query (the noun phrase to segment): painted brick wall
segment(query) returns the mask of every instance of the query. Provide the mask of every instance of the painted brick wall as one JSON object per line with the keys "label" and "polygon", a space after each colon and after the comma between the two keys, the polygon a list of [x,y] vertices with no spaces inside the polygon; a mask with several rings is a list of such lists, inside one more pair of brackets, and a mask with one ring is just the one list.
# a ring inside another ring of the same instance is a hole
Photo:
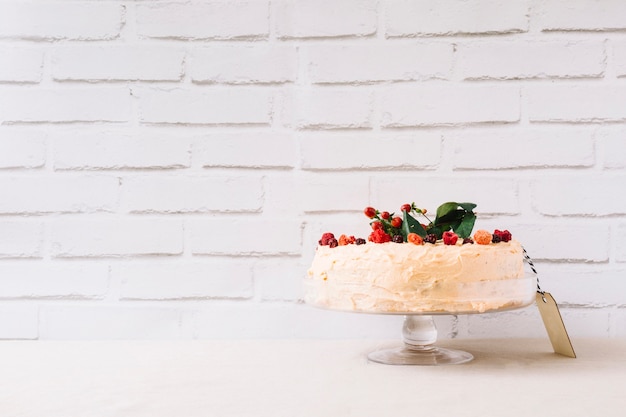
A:
{"label": "painted brick wall", "polygon": [[[572,336],[625,337],[626,329],[626,3],[620,0],[516,0],[310,0],[165,1],[1,0],[0,5],[0,339],[287,337],[397,337],[401,318],[326,312],[302,305],[300,284],[322,231],[366,236],[368,225],[360,210],[369,205],[392,211],[412,200],[431,210],[446,200],[477,202],[480,228],[509,228],[535,259],[543,287],[556,296]],[[545,336],[535,307],[508,313],[437,318],[442,337]]]}

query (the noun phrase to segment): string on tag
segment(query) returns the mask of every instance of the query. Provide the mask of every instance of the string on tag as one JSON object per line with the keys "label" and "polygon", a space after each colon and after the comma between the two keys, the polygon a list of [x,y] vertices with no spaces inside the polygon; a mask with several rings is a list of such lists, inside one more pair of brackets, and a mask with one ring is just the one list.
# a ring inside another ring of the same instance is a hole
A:
{"label": "string on tag", "polygon": [[536,269],[532,260],[528,254],[524,247],[522,247],[523,251],[524,257],[528,263],[531,269],[536,276],[537,287],[537,291],[542,297],[542,301],[547,304],[547,301],[545,297],[545,291],[542,290],[539,283],[539,277]]}

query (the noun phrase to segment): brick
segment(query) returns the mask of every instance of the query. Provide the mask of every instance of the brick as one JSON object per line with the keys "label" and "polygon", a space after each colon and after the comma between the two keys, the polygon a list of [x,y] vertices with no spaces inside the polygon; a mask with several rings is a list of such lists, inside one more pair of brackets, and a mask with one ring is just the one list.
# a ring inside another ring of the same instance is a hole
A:
{"label": "brick", "polygon": [[9,128],[4,128],[0,130],[0,169],[7,168],[38,168],[44,166],[46,159],[46,144],[45,140],[46,136],[45,132],[39,131],[24,130]]}
{"label": "brick", "polygon": [[1,46],[0,51],[0,82],[37,83],[41,81],[43,66],[43,49],[7,47]]}
{"label": "brick", "polygon": [[[424,132],[368,135],[338,134],[325,132],[306,133],[300,137],[300,145],[302,168],[306,170],[357,170],[380,169],[433,169],[439,164],[441,157],[441,139],[440,134],[432,132]],[[381,152],[381,148],[394,150],[389,152]]]}
{"label": "brick", "polygon": [[38,258],[42,256],[43,225],[40,221],[22,220],[9,220],[5,219],[0,221],[0,258]]}
{"label": "brick", "polygon": [[496,314],[474,314],[465,316],[461,327],[467,329],[467,338],[487,338],[495,336],[506,338],[519,338],[523,337],[532,338],[545,338],[546,332],[541,319],[538,309],[534,308],[526,308],[513,311],[500,312]]}
{"label": "brick", "polygon": [[382,105],[383,119],[381,123],[384,127],[430,126],[463,124],[467,123],[506,122],[517,122],[520,118],[520,93],[519,88],[512,86],[493,86],[471,85],[412,86],[399,85],[388,88],[383,94]]}
{"label": "brick", "polygon": [[[427,177],[421,176],[417,177],[408,175],[400,176],[394,174],[394,178],[384,178],[380,177],[372,179],[372,205],[391,212],[399,210],[402,204],[411,203],[405,199],[420,199],[414,201],[421,207],[434,214],[438,206],[452,198],[458,202],[472,202],[477,204],[476,212],[480,215],[489,214],[520,214],[517,181],[485,177],[473,178],[454,176],[447,178],[440,176]],[[408,195],[403,191],[397,190],[416,190],[417,195]]]}
{"label": "brick", "polygon": [[49,134],[53,149],[54,166],[56,170],[139,169],[169,169],[190,167],[191,161],[191,139],[179,134],[170,134],[147,129],[133,130],[95,130],[82,129],[78,130],[55,131]]}
{"label": "brick", "polygon": [[[564,307],[559,310],[563,321],[567,329],[570,339],[576,340],[576,338],[608,338],[610,331],[610,316],[614,309],[612,308],[596,309],[575,307],[571,308]],[[576,342],[574,342],[574,348],[576,348]]]}
{"label": "brick", "polygon": [[[251,168],[294,168],[297,153],[296,148],[297,142],[291,133],[256,131],[247,133],[223,133],[206,135],[196,140],[193,150],[193,157],[202,167]],[[275,152],[268,152],[268,149],[279,150]]]}
{"label": "brick", "polygon": [[224,176],[191,176],[177,177],[157,175],[153,176],[127,177],[122,179],[121,205],[126,210],[132,212],[172,212],[177,213],[221,211],[226,212],[249,212],[260,211],[262,204],[262,183],[260,177]]}
{"label": "brick", "polygon": [[306,129],[338,129],[345,128],[358,129],[371,127],[371,116],[374,97],[370,91],[358,88],[318,89],[298,90],[289,98],[284,110],[285,114],[285,119],[290,126]]}
{"label": "brick", "polygon": [[[596,216],[622,214],[626,214],[626,208],[623,198],[616,198],[616,194],[626,182],[626,175],[613,176],[585,174],[578,177],[573,176],[544,178],[531,183],[533,205],[541,214],[553,216],[576,215],[587,215]],[[616,190],[610,193],[609,190]]]}
{"label": "brick", "polygon": [[587,307],[596,307],[622,305],[626,291],[626,282],[623,278],[626,273],[624,266],[620,268],[609,266],[601,267],[597,264],[585,265],[565,265],[561,263],[541,262],[535,265],[537,269],[541,286],[546,290],[548,290],[557,298],[557,302],[567,305],[575,305]]}
{"label": "brick", "polygon": [[364,197],[368,195],[369,191],[369,184],[370,180],[368,176],[350,174],[344,175],[327,175],[320,174],[316,175],[311,175],[302,180],[305,186],[298,187],[296,200],[300,209],[304,212],[345,211],[361,211],[364,205]]}
{"label": "brick", "polygon": [[21,261],[17,263],[0,263],[0,279],[3,283],[2,298],[29,299],[103,299],[108,289],[109,281],[109,268],[106,264],[83,263],[48,262],[42,261],[25,263]]}
{"label": "brick", "polygon": [[105,40],[119,37],[122,25],[122,14],[125,8],[115,3],[107,3],[43,2],[26,2],[10,1],[0,3],[0,38],[13,38],[34,40],[45,39],[92,40]]}
{"label": "brick", "polygon": [[320,0],[316,1],[306,0],[284,1],[286,0],[273,2],[275,17],[275,27],[278,38],[318,38],[356,36],[366,36],[376,33],[378,21],[377,14],[377,2],[373,0],[346,0],[339,2],[328,0]]}
{"label": "brick", "polygon": [[216,1],[214,2],[185,4],[179,3],[166,3],[140,4],[136,5],[137,27],[138,34],[143,37],[158,38],[199,39],[227,39],[250,38],[266,38],[269,34],[269,1],[234,1],[230,2]]}
{"label": "brick", "polygon": [[[524,246],[532,258],[536,260],[578,262],[594,262],[603,263],[609,260],[609,229],[606,225],[591,222],[587,223],[572,220],[567,224],[552,222],[545,224],[516,224],[511,221],[507,227]],[[576,242],[570,245],[569,242]]]}
{"label": "brick", "polygon": [[615,241],[613,245],[615,254],[615,260],[618,262],[626,262],[626,224],[622,223],[616,226],[614,234],[615,238]]}
{"label": "brick", "polygon": [[537,23],[539,28],[544,31],[602,31],[621,30],[626,29],[626,22],[623,18],[626,13],[626,4],[619,0],[606,0],[601,2],[597,2],[592,0],[558,0],[547,2],[541,2],[537,11]]}
{"label": "brick", "polygon": [[537,41],[525,42],[499,41],[494,42],[467,43],[459,45],[457,52],[458,59],[457,66],[458,73],[465,79],[515,79],[601,77],[604,72],[604,43],[596,41]]}
{"label": "brick", "polygon": [[224,89],[142,89],[138,91],[140,110],[140,120],[145,123],[157,123],[178,124],[182,123],[195,124],[217,124],[266,125],[271,122],[270,110],[271,102],[271,92],[265,89],[239,88]]}
{"label": "brick", "polygon": [[34,305],[14,305],[6,304],[0,306],[0,339],[38,339],[38,307]]}
{"label": "brick", "polygon": [[626,86],[601,84],[603,85],[562,84],[556,85],[529,86],[525,92],[528,100],[528,112],[531,122],[561,122],[566,121],[579,122],[621,121],[626,120]]}
{"label": "brick", "polygon": [[181,220],[149,217],[134,218],[130,217],[115,217],[97,218],[61,218],[52,222],[50,226],[51,252],[54,257],[88,257],[111,256],[144,255],[174,255],[181,254],[183,250],[183,226]]}
{"label": "brick", "polygon": [[626,42],[624,41],[613,44],[613,61],[616,75],[619,77],[626,77]]}
{"label": "brick", "polygon": [[509,2],[503,2],[496,0],[473,0],[460,2],[453,0],[448,0],[433,2],[426,0],[396,0],[386,3],[385,15],[386,35],[392,37],[397,36],[479,34],[510,33],[524,32],[528,30],[528,13],[529,5],[527,1]]}
{"label": "brick", "polygon": [[470,170],[489,169],[543,168],[568,167],[592,167],[595,162],[594,140],[592,132],[579,129],[565,128],[559,127],[558,130],[549,129],[497,130],[459,131],[444,135],[445,139],[452,138],[453,148],[453,165],[455,169],[466,169]]}
{"label": "brick", "polygon": [[432,78],[449,78],[452,66],[453,50],[452,44],[444,43],[412,43],[391,43],[340,45],[322,44],[303,47],[307,62],[310,79],[315,83],[365,83],[383,81],[397,81],[420,80]]}
{"label": "brick", "polygon": [[157,46],[138,44],[137,45],[111,46],[87,45],[59,47],[53,50],[51,63],[53,79],[62,81],[71,80],[130,80],[153,81],[179,81],[182,76],[182,68],[185,52],[183,48],[160,45]]}
{"label": "brick", "polygon": [[25,213],[69,213],[103,211],[113,211],[117,205],[119,183],[117,177],[97,176],[76,177],[58,176],[31,176],[27,177],[12,177],[0,179],[0,194],[6,197],[0,201],[0,213],[16,214]]}
{"label": "brick", "polygon": [[268,219],[261,217],[248,217],[244,218],[233,218],[229,221],[217,218],[190,219],[186,225],[189,235],[189,244],[193,254],[232,255],[295,254],[299,254],[301,243],[301,226],[299,222],[287,219]]}
{"label": "brick", "polygon": [[289,45],[272,46],[268,45],[216,45],[209,48],[193,50],[188,71],[192,80],[199,83],[223,83],[228,84],[269,83],[283,83],[295,81],[297,74],[297,64],[298,60],[296,47]]}
{"label": "brick", "polygon": [[121,299],[146,300],[174,300],[197,299],[247,299],[252,297],[253,291],[251,268],[238,260],[222,261],[207,260],[207,261],[163,262],[147,262],[116,265],[112,267],[112,278],[121,281]]}
{"label": "brick", "polygon": [[123,87],[87,87],[56,89],[28,89],[6,86],[8,87],[0,87],[0,116],[4,122],[72,122],[95,121],[109,121],[113,122],[126,121],[130,119],[130,101],[131,97],[127,88]]}
{"label": "brick", "polygon": [[269,301],[297,301],[303,298],[303,293],[302,282],[306,274],[307,267],[299,260],[279,258],[277,259],[269,259],[255,265],[253,271],[255,287],[261,299]]}
{"label": "brick", "polygon": [[598,142],[601,144],[603,165],[606,168],[613,169],[626,168],[626,158],[623,156],[626,155],[626,137],[622,128],[617,128],[615,129],[607,129],[601,130],[598,134]]}
{"label": "brick", "polygon": [[96,339],[119,340],[164,339],[189,338],[191,334],[181,323],[182,315],[179,309],[170,307],[132,306],[106,305],[45,305],[40,308],[40,339],[48,340],[53,339],[90,340]]}

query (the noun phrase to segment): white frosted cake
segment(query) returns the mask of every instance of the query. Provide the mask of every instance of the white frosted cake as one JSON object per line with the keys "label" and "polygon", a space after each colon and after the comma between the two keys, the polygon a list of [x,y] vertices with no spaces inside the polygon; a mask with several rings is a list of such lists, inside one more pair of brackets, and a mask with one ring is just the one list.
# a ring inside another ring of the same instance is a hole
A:
{"label": "white frosted cake", "polygon": [[[536,289],[535,277],[525,277],[523,250],[519,242],[512,239],[509,231],[490,233],[479,229],[473,238],[458,239],[458,235],[451,230],[442,233],[443,238],[435,240],[436,236],[425,231],[442,232],[433,228],[443,223],[436,221],[423,226],[425,238],[417,237],[407,225],[403,234],[393,235],[385,231],[398,231],[403,226],[391,228],[392,215],[386,216],[386,212],[377,212],[372,223],[374,230],[367,241],[342,235],[338,242],[330,232],[323,235],[305,280],[305,301],[313,305],[334,309],[378,313],[478,313],[525,306],[533,302]],[[411,210],[404,214],[404,223],[416,224],[406,216]]]}

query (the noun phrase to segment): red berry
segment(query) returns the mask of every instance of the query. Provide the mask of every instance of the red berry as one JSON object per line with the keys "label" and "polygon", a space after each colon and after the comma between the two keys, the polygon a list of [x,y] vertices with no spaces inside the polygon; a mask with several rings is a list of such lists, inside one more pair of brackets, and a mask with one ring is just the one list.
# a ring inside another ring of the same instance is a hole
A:
{"label": "red berry", "polygon": [[457,234],[451,231],[447,231],[443,233],[443,241],[445,245],[455,245],[458,239],[458,235]]}
{"label": "red berry", "polygon": [[497,229],[496,229],[493,234],[499,237],[501,242],[506,242],[510,241],[512,237],[511,234],[508,230],[501,231]]}
{"label": "red berry", "polygon": [[318,240],[319,245],[326,246],[324,245],[329,245],[330,238],[331,239],[335,239],[335,237],[333,233],[332,233],[326,232],[328,233],[324,233],[319,241]]}
{"label": "red berry", "polygon": [[405,204],[401,206],[401,211],[405,212],[409,212],[413,209],[412,208],[410,204]]}
{"label": "red berry", "polygon": [[385,219],[389,219],[390,215],[390,213],[386,211],[385,211],[380,214],[380,216],[381,218],[387,220]]}
{"label": "red berry", "polygon": [[394,217],[391,221],[391,226],[395,228],[399,228],[402,224],[402,219],[399,217]]}
{"label": "red berry", "polygon": [[376,209],[375,209],[372,207],[366,207],[364,210],[364,214],[369,218],[374,218],[376,215],[377,214]]}
{"label": "red berry", "polygon": [[391,236],[390,236],[381,229],[377,229],[372,232],[369,236],[369,240],[375,243],[381,243],[390,242],[391,240]]}
{"label": "red berry", "polygon": [[334,238],[333,238],[328,241],[328,246],[331,248],[337,247],[338,245],[338,241]]}
{"label": "red berry", "polygon": [[381,222],[377,221],[371,223],[371,226],[373,230],[378,230],[383,228],[383,226]]}

